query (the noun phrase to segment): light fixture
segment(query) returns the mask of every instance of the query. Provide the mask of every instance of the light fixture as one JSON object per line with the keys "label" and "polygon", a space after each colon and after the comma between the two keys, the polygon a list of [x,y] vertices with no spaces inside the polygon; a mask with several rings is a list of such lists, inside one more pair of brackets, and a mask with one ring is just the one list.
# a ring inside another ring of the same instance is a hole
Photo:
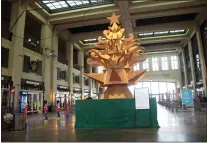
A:
{"label": "light fixture", "polygon": [[28,41],[30,42],[31,40],[29,37]]}

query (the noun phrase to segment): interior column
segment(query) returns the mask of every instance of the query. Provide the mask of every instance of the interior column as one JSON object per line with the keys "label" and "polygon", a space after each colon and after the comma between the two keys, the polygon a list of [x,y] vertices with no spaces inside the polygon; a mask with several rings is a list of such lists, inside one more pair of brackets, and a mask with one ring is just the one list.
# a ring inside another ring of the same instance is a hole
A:
{"label": "interior column", "polygon": [[83,49],[82,49],[78,51],[78,55],[79,59],[78,60],[78,64],[80,67],[80,80],[81,94],[81,99],[83,99],[84,95],[84,54]]}
{"label": "interior column", "polygon": [[[11,16],[10,27],[12,34],[13,32],[12,41],[12,48],[10,49],[11,59],[8,60],[11,60],[11,66],[12,64],[10,71],[9,71],[12,76],[13,84],[15,88],[14,105],[14,113],[18,113],[19,111],[19,93],[21,89],[21,83],[23,64],[23,57],[24,59],[23,50],[24,31],[25,26],[26,12],[23,5],[17,2],[12,4]],[[22,38],[19,38],[20,37]]]}
{"label": "interior column", "polygon": [[[51,65],[52,61],[50,57],[48,57],[48,53],[50,53],[52,49],[52,39],[54,38],[50,36],[52,36],[53,35],[52,28],[50,25],[43,24],[41,28],[41,39],[45,39],[40,42],[41,46],[42,49],[43,47],[43,56],[44,54],[43,61],[43,78],[45,90],[44,91],[44,100],[47,100],[48,105],[52,105],[52,98],[51,77],[51,73],[52,67]],[[51,37],[51,38],[47,38],[50,37]]]}
{"label": "interior column", "polygon": [[69,90],[69,94],[68,99],[69,97],[68,102],[69,100],[69,105],[72,105],[72,101],[73,89],[73,50],[74,46],[72,41],[67,41],[66,46],[68,65],[68,80]]}
{"label": "interior column", "polygon": [[[89,78],[89,96],[90,98],[93,92],[92,89],[92,80],[93,79]],[[92,73],[92,66],[89,66],[89,73]]]}
{"label": "interior column", "polygon": [[185,82],[185,88],[187,89],[188,82],[186,81],[188,81],[187,77],[187,73],[186,64],[185,57],[184,48],[182,51],[182,57],[184,68]]}
{"label": "interior column", "polygon": [[[53,49],[55,56],[56,54],[56,57],[52,59],[52,65],[51,69],[52,67],[51,73],[52,71],[52,77],[51,75],[52,79],[51,83],[52,85],[52,100],[53,106],[57,104],[55,102],[57,91],[57,69],[58,53],[58,36],[54,36],[52,42],[52,51]],[[53,32],[53,35],[57,35],[57,31],[55,29]]]}
{"label": "interior column", "polygon": [[201,36],[200,29],[198,28],[196,28],[196,34],[198,46],[199,53],[200,57],[200,61],[202,73],[202,77],[204,90],[204,94],[207,98],[207,82],[206,84],[207,80],[207,74],[205,61],[203,48]]}
{"label": "interior column", "polygon": [[188,48],[190,57],[190,61],[192,76],[192,82],[194,83],[191,83],[193,87],[193,95],[194,97],[196,92],[195,88],[196,82],[195,69],[193,55],[192,48],[192,44],[190,39],[188,39]]}

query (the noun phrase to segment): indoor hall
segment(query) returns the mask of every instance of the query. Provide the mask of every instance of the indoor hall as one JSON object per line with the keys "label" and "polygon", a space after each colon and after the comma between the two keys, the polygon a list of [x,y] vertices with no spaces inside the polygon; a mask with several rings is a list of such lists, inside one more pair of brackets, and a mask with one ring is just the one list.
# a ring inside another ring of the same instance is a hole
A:
{"label": "indoor hall", "polygon": [[[13,0],[1,1],[2,12],[1,25],[1,91],[2,141],[133,141],[206,141],[207,83],[206,66],[207,60],[207,17],[205,13],[207,6],[207,2],[194,0],[188,1],[165,1],[143,0],[122,1],[116,0],[63,0],[59,1],[33,0],[28,1],[24,0],[17,1]],[[43,137],[45,131],[55,135],[48,140]],[[84,130],[90,130],[91,136]]]}

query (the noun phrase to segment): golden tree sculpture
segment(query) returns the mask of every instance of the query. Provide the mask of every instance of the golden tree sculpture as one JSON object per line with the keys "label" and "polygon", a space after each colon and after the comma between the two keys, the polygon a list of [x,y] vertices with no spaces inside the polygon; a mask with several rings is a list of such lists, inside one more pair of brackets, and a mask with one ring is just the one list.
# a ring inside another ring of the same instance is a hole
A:
{"label": "golden tree sculpture", "polygon": [[87,63],[91,66],[101,66],[103,69],[103,73],[96,73],[84,74],[87,76],[99,82],[101,86],[107,87],[106,91],[105,91],[103,96],[101,96],[101,99],[122,98],[133,98],[132,93],[128,90],[128,85],[132,85],[137,83],[143,76],[146,70],[142,70],[134,71],[132,69],[133,65],[137,64],[139,62],[145,61],[147,57],[144,53],[144,48],[140,46],[139,40],[134,39],[134,34],[130,33],[128,38],[125,38],[124,33],[126,29],[122,28],[118,19],[121,15],[116,15],[113,13],[111,17],[108,17],[111,26],[108,27],[108,30],[104,30],[103,32],[105,39],[100,36],[98,38],[99,43],[94,45],[96,48],[89,50],[88,53],[91,57],[87,59]]}

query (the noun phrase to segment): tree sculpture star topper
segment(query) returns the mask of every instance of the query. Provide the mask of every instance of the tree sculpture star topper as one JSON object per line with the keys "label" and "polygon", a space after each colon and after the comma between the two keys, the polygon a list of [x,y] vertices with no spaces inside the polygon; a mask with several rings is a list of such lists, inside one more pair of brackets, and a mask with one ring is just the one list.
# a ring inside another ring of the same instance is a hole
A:
{"label": "tree sculpture star topper", "polygon": [[121,15],[115,15],[113,12],[112,16],[107,18],[110,20],[110,25],[107,30],[104,30],[103,33],[105,37],[104,41],[100,35],[98,38],[99,43],[94,45],[96,48],[89,50],[88,53],[91,57],[87,59],[87,63],[91,66],[99,66],[103,67],[103,73],[95,73],[87,74],[85,75],[99,82],[101,86],[107,87],[106,91],[105,91],[103,96],[101,96],[101,99],[122,98],[131,98],[133,97],[131,93],[128,88],[128,85],[132,85],[137,83],[143,76],[146,70],[142,70],[134,71],[131,69],[133,65],[139,62],[143,62],[147,58],[144,52],[144,48],[140,46],[139,40],[134,39],[134,34],[130,33],[128,38],[125,38],[124,33],[126,29],[122,28],[118,19]]}

